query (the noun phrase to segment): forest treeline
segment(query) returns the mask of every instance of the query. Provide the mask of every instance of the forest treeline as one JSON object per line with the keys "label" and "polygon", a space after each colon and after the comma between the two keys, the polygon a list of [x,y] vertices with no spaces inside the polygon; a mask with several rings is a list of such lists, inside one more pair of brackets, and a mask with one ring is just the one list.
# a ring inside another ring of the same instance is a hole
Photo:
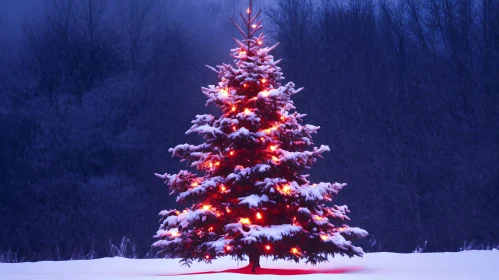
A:
{"label": "forest treeline", "polygon": [[[217,77],[203,66],[230,62],[229,49],[235,47],[231,37],[238,36],[228,19],[244,9],[244,1],[64,0],[47,0],[39,17],[24,20],[20,42],[0,41],[0,177],[0,252],[13,252],[25,260],[58,259],[91,256],[108,256],[114,244],[125,236],[134,243],[133,250],[137,257],[144,257],[150,250],[160,210],[178,207],[155,172],[173,172],[185,166],[167,152],[175,144],[202,141],[184,133],[197,113],[218,113],[215,108],[207,107],[199,87],[217,83]],[[326,1],[280,0],[268,6],[266,1],[254,1],[264,7],[267,43],[281,42],[274,55],[283,59],[282,66],[285,77],[306,89],[294,97],[297,111],[308,114],[304,121],[322,127],[314,139],[316,144],[328,144],[332,151],[309,172],[316,181],[335,181],[349,183],[334,202],[349,205],[351,224],[366,229],[371,237],[360,243],[366,251],[410,252],[424,244],[427,251],[456,251],[467,241],[486,246],[499,243],[499,37],[499,1],[475,0]]]}

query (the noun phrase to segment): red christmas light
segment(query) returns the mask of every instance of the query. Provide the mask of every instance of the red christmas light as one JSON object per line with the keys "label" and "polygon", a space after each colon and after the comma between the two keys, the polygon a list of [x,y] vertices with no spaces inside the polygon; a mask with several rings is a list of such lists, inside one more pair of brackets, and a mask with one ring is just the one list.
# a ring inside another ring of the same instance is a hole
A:
{"label": "red christmas light", "polygon": [[326,235],[321,235],[320,238],[325,241],[328,240],[328,236]]}
{"label": "red christmas light", "polygon": [[207,211],[211,209],[211,205],[205,205],[202,207],[204,208],[202,209]]}
{"label": "red christmas light", "polygon": [[261,80],[262,83],[266,83],[268,81],[264,78],[262,79]]}
{"label": "red christmas light", "polygon": [[232,249],[232,247],[228,245],[225,247],[226,251],[231,251]]}
{"label": "red christmas light", "polygon": [[239,222],[242,224],[250,224],[251,222],[249,218],[241,218]]}
{"label": "red christmas light", "polygon": [[270,245],[266,245],[265,248],[267,251],[271,250],[271,246]]}
{"label": "red christmas light", "polygon": [[220,92],[221,92],[223,97],[227,97],[228,95],[228,90],[226,89],[221,89]]}
{"label": "red christmas light", "polygon": [[282,191],[286,194],[289,194],[290,192],[290,187],[289,185],[285,185],[282,187]]}
{"label": "red christmas light", "polygon": [[256,218],[258,219],[262,219],[263,218],[261,214],[258,212],[256,214]]}
{"label": "red christmas light", "polygon": [[205,259],[209,260],[207,259],[210,259],[210,257],[211,256],[207,255],[206,254]]}

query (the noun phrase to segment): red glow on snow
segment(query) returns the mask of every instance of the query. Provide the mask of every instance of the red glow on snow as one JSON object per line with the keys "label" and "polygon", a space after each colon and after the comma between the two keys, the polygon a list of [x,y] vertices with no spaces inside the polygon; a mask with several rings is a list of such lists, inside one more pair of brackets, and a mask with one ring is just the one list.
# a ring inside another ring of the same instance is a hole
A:
{"label": "red glow on snow", "polygon": [[160,275],[163,276],[181,276],[194,275],[207,274],[230,273],[243,274],[252,275],[256,274],[265,275],[275,275],[286,276],[299,275],[322,274],[344,274],[360,272],[364,271],[365,269],[361,267],[344,267],[340,268],[320,269],[316,268],[302,269],[280,268],[256,268],[255,273],[252,273],[252,264],[244,267],[235,269],[230,269],[219,271],[214,271],[196,272],[190,273],[176,274]]}
{"label": "red glow on snow", "polygon": [[176,212],[175,210],[176,215],[179,215],[180,213],[181,212],[177,210]]}
{"label": "red glow on snow", "polygon": [[269,94],[268,91],[264,90],[266,91],[262,91],[262,96],[264,97],[268,97]]}
{"label": "red glow on snow", "polygon": [[177,231],[173,232],[171,232],[171,236],[174,237],[176,237],[180,235],[181,234]]}

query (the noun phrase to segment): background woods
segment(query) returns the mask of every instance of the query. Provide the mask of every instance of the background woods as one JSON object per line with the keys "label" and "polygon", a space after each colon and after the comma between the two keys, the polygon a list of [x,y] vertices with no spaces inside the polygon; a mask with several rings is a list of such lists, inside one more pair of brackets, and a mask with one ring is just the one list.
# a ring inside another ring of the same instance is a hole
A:
{"label": "background woods", "polygon": [[[109,243],[119,243],[125,235],[132,243],[130,254],[142,258],[150,249],[159,210],[172,207],[175,199],[152,173],[182,168],[167,150],[179,142],[197,141],[184,133],[194,115],[204,112],[217,112],[213,107],[207,108],[199,87],[217,82],[215,77],[203,65],[231,61],[226,50],[235,47],[231,37],[238,36],[227,19],[245,8],[237,1],[46,0],[28,16],[15,20],[7,18],[9,7],[0,9],[0,52],[0,225],[0,252],[10,251],[27,260],[56,259],[114,254]],[[499,0],[310,1],[302,0],[260,1],[255,3],[266,8],[265,27],[280,44],[274,56],[283,58],[282,67],[287,78],[307,89],[293,98],[297,108],[308,115],[305,121],[322,126],[314,141],[329,145],[332,151],[311,170],[313,178],[349,183],[335,202],[348,204],[355,224],[369,231],[371,239],[361,243],[366,251],[410,252],[427,241],[426,251],[458,250],[466,241],[481,245],[498,244],[499,238],[499,117]],[[22,27],[10,29],[6,25],[13,22]]]}

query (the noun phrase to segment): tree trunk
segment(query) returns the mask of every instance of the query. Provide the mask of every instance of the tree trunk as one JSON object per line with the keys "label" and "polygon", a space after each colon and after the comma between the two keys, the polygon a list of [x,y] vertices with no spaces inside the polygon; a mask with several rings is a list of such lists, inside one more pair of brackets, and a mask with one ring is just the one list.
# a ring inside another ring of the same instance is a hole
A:
{"label": "tree trunk", "polygon": [[249,254],[249,263],[252,270],[252,273],[256,273],[256,268],[260,268],[260,255],[258,254],[252,253],[254,254]]}

